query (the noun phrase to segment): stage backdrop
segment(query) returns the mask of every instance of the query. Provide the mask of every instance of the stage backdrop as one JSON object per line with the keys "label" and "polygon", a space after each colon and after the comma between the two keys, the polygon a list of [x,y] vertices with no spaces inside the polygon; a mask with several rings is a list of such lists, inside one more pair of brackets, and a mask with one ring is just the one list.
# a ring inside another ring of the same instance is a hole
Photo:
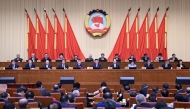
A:
{"label": "stage backdrop", "polygon": [[[149,27],[151,23],[156,12],[157,7],[161,7],[158,13],[158,25],[160,25],[162,19],[166,9],[169,5],[170,8],[167,14],[168,30],[167,37],[168,35],[168,57],[170,57],[172,53],[176,53],[177,57],[182,59],[186,61],[190,61],[190,49],[189,51],[190,43],[190,0],[0,0],[0,61],[4,61],[15,58],[15,56],[18,52],[22,58],[27,59],[28,54],[26,47],[27,27],[27,23],[26,14],[23,8],[27,9],[35,28],[36,26],[34,7],[36,9],[43,26],[45,27],[45,14],[42,8],[46,8],[49,17],[53,26],[54,24],[54,14],[51,9],[54,8],[56,12],[62,26],[63,28],[64,22],[64,14],[62,10],[64,6],[77,40],[80,47],[82,51],[86,57],[90,54],[95,58],[99,57],[102,52],[104,53],[107,58],[110,54],[114,46],[129,8],[131,7],[132,9],[130,13],[129,21],[130,29],[135,17],[138,8],[140,7],[141,9],[139,13],[139,29],[141,26],[143,21],[149,7],[150,7],[149,18]],[[102,37],[93,37],[85,30],[84,25],[84,19],[87,13],[93,9],[102,9],[106,11],[110,15],[111,21],[111,27],[108,33]]]}

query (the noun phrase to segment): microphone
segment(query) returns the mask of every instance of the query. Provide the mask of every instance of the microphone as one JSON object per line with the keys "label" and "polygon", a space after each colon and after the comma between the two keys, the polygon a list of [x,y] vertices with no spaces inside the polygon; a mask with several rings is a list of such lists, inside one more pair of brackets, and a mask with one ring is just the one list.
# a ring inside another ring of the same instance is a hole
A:
{"label": "microphone", "polygon": [[27,77],[28,87],[29,89],[30,87],[30,86],[28,78]]}

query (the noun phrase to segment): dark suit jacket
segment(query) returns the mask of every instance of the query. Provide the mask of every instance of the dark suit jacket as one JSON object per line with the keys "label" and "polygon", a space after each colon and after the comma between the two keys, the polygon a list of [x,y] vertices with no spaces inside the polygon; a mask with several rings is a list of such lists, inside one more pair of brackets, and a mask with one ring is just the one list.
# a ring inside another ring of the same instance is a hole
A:
{"label": "dark suit jacket", "polygon": [[5,103],[10,102],[10,101],[2,99],[0,99],[0,102],[4,102]]}
{"label": "dark suit jacket", "polygon": [[82,64],[78,65],[77,63],[74,67],[74,68],[78,68],[83,69],[84,67],[84,65]]}
{"label": "dark suit jacket", "polygon": [[[50,65],[48,65],[48,68],[52,69],[52,66]],[[42,68],[46,68],[46,65],[43,65]]]}
{"label": "dark suit jacket", "polygon": [[136,107],[141,107],[150,108],[154,107],[154,105],[146,103],[140,103],[142,104],[138,104],[133,108],[136,109],[138,108]]}
{"label": "dark suit jacket", "polygon": [[114,68],[112,69],[116,68],[120,69],[119,63],[118,65],[117,63],[115,68],[113,63],[112,65],[111,63],[110,67]]}
{"label": "dark suit jacket", "polygon": [[[58,67],[59,68],[64,68],[61,63]],[[65,64],[65,68],[69,69],[68,68],[68,66],[69,65]]]}
{"label": "dark suit jacket", "polygon": [[42,61],[45,62],[43,61],[49,60],[51,63],[51,59],[49,57],[46,59],[47,58],[42,58],[41,62]]}
{"label": "dark suit jacket", "polygon": [[132,58],[128,58],[129,61],[131,62],[132,61],[136,62],[136,58],[130,59]]}
{"label": "dark suit jacket", "polygon": [[14,61],[16,62],[20,61],[21,63],[23,59],[21,58],[15,58]]}
{"label": "dark suit jacket", "polygon": [[33,64],[32,63],[31,67],[29,65],[29,63],[25,65],[25,68],[30,68],[35,68],[35,65]]}
{"label": "dark suit jacket", "polygon": [[101,63],[100,65],[99,62],[96,68],[96,65],[95,63],[92,65],[93,69],[102,69]]}
{"label": "dark suit jacket", "polygon": [[174,95],[175,98],[175,94],[176,95],[180,93],[187,93],[185,91],[181,89],[182,90],[178,90],[178,92],[175,92]]}
{"label": "dark suit jacket", "polygon": [[85,61],[94,61],[94,59],[92,58],[86,58]]}
{"label": "dark suit jacket", "polygon": [[77,107],[75,105],[69,104],[65,102],[61,102],[62,109],[63,108],[73,108],[77,109]]}
{"label": "dark suit jacket", "polygon": [[184,97],[184,102],[189,102],[190,94],[185,96]]}
{"label": "dark suit jacket", "polygon": [[38,103],[38,107],[41,109],[42,109],[41,104],[39,102],[32,99],[28,99],[29,104],[31,102],[37,102]]}
{"label": "dark suit jacket", "polygon": [[[176,56],[174,61],[178,61],[178,57],[177,59]],[[169,57],[169,60],[173,60],[172,56],[170,59]]]}
{"label": "dark suit jacket", "polygon": [[112,60],[116,59],[115,60],[120,62],[122,60],[120,58],[116,58],[118,59],[115,58]]}
{"label": "dark suit jacket", "polygon": [[102,59],[100,56],[99,61],[103,60],[106,61],[108,60],[105,58]]}
{"label": "dark suit jacket", "polygon": [[44,88],[38,87],[40,88],[36,88],[41,90],[41,96],[46,89]]}
{"label": "dark suit jacket", "polygon": [[143,67],[150,68],[154,68],[153,64],[150,64],[149,67],[147,63],[143,65],[145,66]]}
{"label": "dark suit jacket", "polygon": [[[105,107],[105,103],[104,102],[100,102],[96,105],[97,106],[91,109],[97,109],[97,107]],[[120,104],[116,104],[116,107],[121,107],[121,105]]]}
{"label": "dark suit jacket", "polygon": [[[182,65],[183,67],[181,68],[186,68],[186,67],[183,63]],[[177,64],[177,67],[180,67],[180,64]]]}
{"label": "dark suit jacket", "polygon": [[148,87],[146,88],[141,88],[143,89],[139,90],[140,94],[142,94],[146,97],[148,91]]}
{"label": "dark suit jacket", "polygon": [[33,61],[33,62],[37,62],[38,58],[35,58],[34,61],[31,59],[33,58],[30,58],[28,59]]}
{"label": "dark suit jacket", "polygon": [[14,97],[23,97],[19,94],[18,94]]}
{"label": "dark suit jacket", "polygon": [[[10,63],[9,68],[13,68],[13,64],[11,64]],[[17,64],[15,64],[15,68],[18,68],[20,66]]]}
{"label": "dark suit jacket", "polygon": [[142,57],[141,60],[146,61],[150,60],[150,58],[148,56],[145,60],[145,57]]}
{"label": "dark suit jacket", "polygon": [[171,68],[173,66],[170,64],[167,65],[169,66],[165,67],[165,63],[161,65],[163,66],[161,67],[166,68]]}

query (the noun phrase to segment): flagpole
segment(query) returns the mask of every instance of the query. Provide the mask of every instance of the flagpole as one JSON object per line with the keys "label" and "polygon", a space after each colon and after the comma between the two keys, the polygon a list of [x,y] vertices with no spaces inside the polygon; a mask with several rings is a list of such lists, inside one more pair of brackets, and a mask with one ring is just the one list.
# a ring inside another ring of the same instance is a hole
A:
{"label": "flagpole", "polygon": [[136,36],[137,40],[136,38],[137,43],[136,41],[137,45],[136,44],[137,48],[138,49],[139,36],[138,34],[139,30],[138,25],[138,14],[140,10],[140,7],[139,7],[136,20]]}
{"label": "flagpole", "polygon": [[169,7],[166,8],[165,23],[165,38],[164,43],[165,41],[165,46],[164,46],[166,49],[167,45],[167,15],[166,17],[167,13],[168,9],[169,11]]}
{"label": "flagpole", "polygon": [[[57,48],[56,45],[57,47],[56,41],[57,43],[57,18],[54,18],[54,28],[55,32],[54,37],[54,49],[58,49]],[[52,7],[52,11],[54,12],[54,16],[56,14],[54,9]]]}
{"label": "flagpole", "polygon": [[[149,42],[148,29],[149,28],[148,21],[148,17],[147,15],[146,18],[146,48],[149,48]],[[149,7],[147,14],[148,15],[148,14],[150,10],[150,9]]]}
{"label": "flagpole", "polygon": [[67,48],[67,19],[65,9],[63,7],[64,16],[65,14],[64,21],[64,26],[65,38],[65,48]]}
{"label": "flagpole", "polygon": [[159,6],[157,9],[155,20],[155,27],[156,39],[156,49],[158,49],[158,39],[157,26],[157,13],[159,10]]}
{"label": "flagpole", "polygon": [[[37,49],[37,45],[39,45],[37,43],[38,39],[37,41],[39,31],[38,22],[38,18],[36,18],[36,31],[35,44],[35,49]],[[36,9],[34,7],[34,11],[37,15]]]}
{"label": "flagpole", "polygon": [[30,31],[29,30],[29,25],[30,27],[29,22],[29,18],[26,8],[25,11],[27,15],[27,30],[26,43],[26,49],[28,49],[28,35]]}
{"label": "flagpole", "polygon": [[126,27],[127,39],[127,48],[129,48],[129,13],[131,10],[131,8],[129,8],[128,11],[126,22]]}

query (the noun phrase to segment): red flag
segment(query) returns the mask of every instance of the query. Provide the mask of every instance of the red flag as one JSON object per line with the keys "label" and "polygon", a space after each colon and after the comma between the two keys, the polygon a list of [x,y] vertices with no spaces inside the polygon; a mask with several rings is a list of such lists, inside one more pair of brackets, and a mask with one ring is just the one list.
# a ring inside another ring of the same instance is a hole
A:
{"label": "red flag", "polygon": [[167,24],[167,20],[166,13],[165,13],[159,28],[158,31],[158,40],[159,38],[158,43],[159,41],[158,46],[158,50],[161,54],[162,53],[163,58],[166,59],[167,59],[167,26],[166,28]]}
{"label": "red flag", "polygon": [[128,58],[127,53],[129,53],[129,12],[126,17],[122,27],[119,35],[115,45],[109,57],[108,56],[108,60],[113,60],[115,56],[115,54],[119,54],[120,57],[122,61],[123,61]]}
{"label": "red flag", "polygon": [[65,21],[64,19],[65,23],[65,29],[64,27],[65,31],[64,30],[65,34],[65,58],[67,59],[71,59],[69,60],[73,59],[73,58],[75,54],[78,55],[79,58],[83,60],[85,59],[85,58],[79,46],[74,34],[68,18],[65,12]]}
{"label": "red flag", "polygon": [[56,44],[54,42],[55,48],[53,48],[57,51],[55,51],[57,55],[53,55],[57,58],[58,58],[58,54],[61,53],[65,54],[64,44],[65,46],[64,41],[65,43],[64,38],[64,32],[62,28],[58,18],[56,14],[56,12],[54,16],[55,22],[55,27],[56,41],[55,40]]}
{"label": "red flag", "polygon": [[36,15],[36,19],[37,23],[36,32],[37,34],[35,42],[36,41],[35,49],[36,47],[36,56],[38,59],[42,59],[44,57],[45,51],[45,41],[46,33],[39,18],[37,12]]}
{"label": "red flag", "polygon": [[27,44],[28,48],[27,46],[28,50],[28,58],[30,58],[32,53],[35,53],[35,41],[36,31],[34,27],[30,18],[29,14],[27,12],[27,16],[28,30],[28,46]]}
{"label": "red flag", "polygon": [[54,54],[54,37],[55,33],[49,18],[46,12],[46,33],[47,35],[45,41],[45,47],[46,51],[51,59],[55,59]]}

